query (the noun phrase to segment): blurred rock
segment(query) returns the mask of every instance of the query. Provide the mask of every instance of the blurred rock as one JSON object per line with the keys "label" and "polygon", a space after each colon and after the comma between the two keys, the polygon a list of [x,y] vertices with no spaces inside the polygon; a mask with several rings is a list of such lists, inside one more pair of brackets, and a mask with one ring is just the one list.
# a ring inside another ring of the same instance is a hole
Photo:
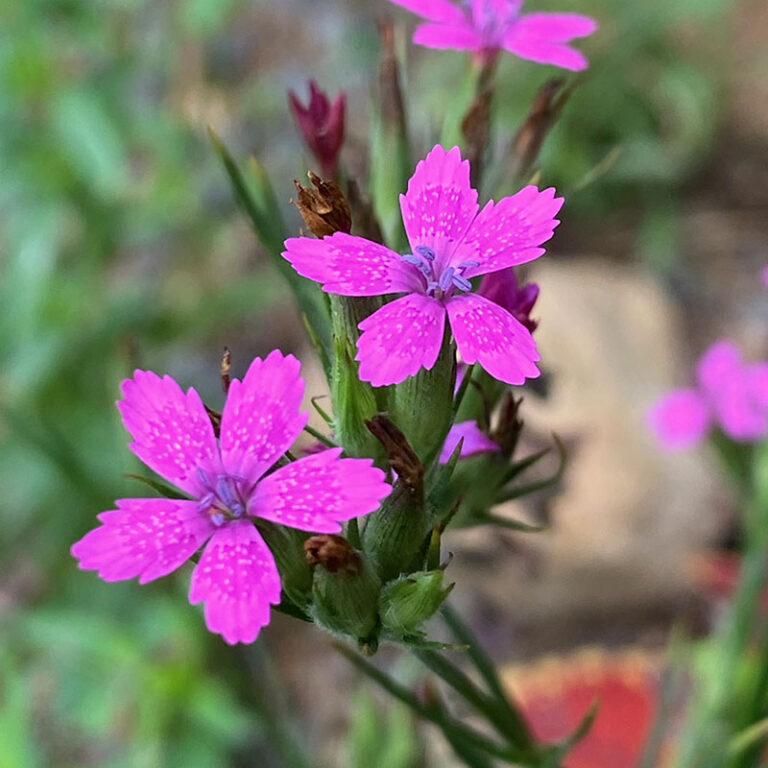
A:
{"label": "blurred rock", "polygon": [[[565,263],[545,261],[529,275],[543,287],[537,315],[542,320],[537,335],[544,368],[551,374],[550,393],[544,401],[527,394],[521,412],[530,431],[557,432],[571,449],[562,492],[551,501],[552,530],[534,535],[507,534],[488,528],[453,535],[450,547],[457,556],[451,570],[458,601],[500,656],[526,655],[585,642],[617,642],[634,638],[647,627],[664,626],[687,591],[687,555],[713,536],[718,518],[713,500],[714,472],[704,453],[662,454],[644,425],[644,411],[666,388],[688,382],[694,352],[688,350],[681,322],[662,289],[640,270],[591,259],[571,258]],[[513,506],[514,516],[521,517],[521,506]]]}

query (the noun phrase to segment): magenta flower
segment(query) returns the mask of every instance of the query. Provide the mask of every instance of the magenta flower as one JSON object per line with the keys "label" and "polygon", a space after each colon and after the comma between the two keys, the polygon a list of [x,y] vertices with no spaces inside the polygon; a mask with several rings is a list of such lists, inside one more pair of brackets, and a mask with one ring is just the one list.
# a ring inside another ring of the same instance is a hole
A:
{"label": "magenta flower", "polygon": [[525,59],[578,71],[588,67],[587,60],[582,53],[568,45],[573,39],[589,35],[597,29],[597,23],[589,17],[570,13],[543,13],[519,14],[524,0],[466,0],[458,5],[448,0],[389,0],[417,14],[426,20],[415,29],[413,42],[430,48],[466,50],[472,51],[483,62],[493,61],[501,49],[505,49]]}
{"label": "magenta flower", "polygon": [[469,184],[469,163],[462,160],[458,147],[447,151],[438,145],[418,165],[399,204],[412,252],[402,256],[384,246],[359,237],[338,233],[320,240],[303,237],[286,240],[284,255],[298,273],[323,284],[324,291],[349,296],[367,296],[400,293],[407,294],[389,302],[361,322],[358,346],[359,376],[377,387],[401,382],[422,368],[431,369],[436,362],[444,336],[446,315],[464,363],[479,363],[491,376],[513,385],[539,374],[535,363],[539,358],[531,333],[504,308],[473,292],[472,278],[536,259],[545,252],[540,246],[550,238],[558,221],[553,218],[563,203],[552,188],[541,191],[531,185],[496,203],[491,201],[479,212],[477,193]]}
{"label": "magenta flower", "polygon": [[513,269],[511,268],[485,275],[478,290],[479,295],[484,296],[505,309],[511,314],[533,334],[538,325],[537,321],[531,319],[530,314],[538,298],[540,290],[537,283],[528,283],[520,287]]}
{"label": "magenta flower", "polygon": [[232,380],[222,416],[221,436],[218,442],[202,401],[193,388],[185,394],[172,378],[140,370],[122,384],[124,399],[117,403],[126,427],[135,441],[129,446],[145,464],[189,495],[191,499],[135,498],[117,500],[116,509],[99,514],[101,526],[88,533],[70,549],[83,570],[94,570],[107,582],[138,577],[141,584],[175,571],[208,541],[191,577],[190,603],[204,602],[207,628],[222,635],[227,643],[252,642],[269,619],[270,605],[280,602],[281,584],[274,558],[251,519],[256,517],[311,532],[332,533],[340,531],[340,522],[373,511],[390,490],[381,472],[368,459],[339,459],[340,448],[291,462],[268,474],[269,469],[282,457],[306,424],[307,414],[299,411],[304,388],[297,359],[274,350],[264,361],[256,357],[242,381]]}
{"label": "magenta flower", "polygon": [[336,174],[339,156],[344,139],[346,96],[342,90],[331,103],[326,93],[321,90],[315,81],[309,81],[310,99],[305,107],[291,89],[288,94],[289,104],[296,123],[308,148],[321,167],[321,172],[324,178],[333,178]]}
{"label": "magenta flower", "polygon": [[768,434],[768,363],[745,364],[737,347],[730,341],[722,341],[713,345],[701,358],[697,367],[698,387],[673,390],[659,400],[648,412],[649,425],[665,448],[672,450],[687,448],[701,441],[712,426],[716,425],[733,440],[744,442],[760,440]]}
{"label": "magenta flower", "polygon": [[500,450],[498,445],[480,429],[476,421],[470,420],[454,424],[448,433],[440,455],[439,462],[443,464],[448,462],[460,439],[464,439],[459,458],[465,458],[483,453]]}

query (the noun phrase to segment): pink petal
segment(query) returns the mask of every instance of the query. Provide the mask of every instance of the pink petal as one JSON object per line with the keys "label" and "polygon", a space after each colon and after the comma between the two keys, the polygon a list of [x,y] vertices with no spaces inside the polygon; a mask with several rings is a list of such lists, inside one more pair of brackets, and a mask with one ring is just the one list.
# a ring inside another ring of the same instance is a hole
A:
{"label": "pink petal", "polygon": [[443,339],[445,311],[443,304],[435,299],[421,294],[409,294],[385,305],[360,323],[359,327],[363,332],[358,341],[359,377],[375,386],[381,386],[398,383],[415,374],[422,368],[431,369],[436,362]]}
{"label": "pink petal", "polygon": [[147,466],[188,493],[196,496],[201,488],[195,470],[200,467],[215,474],[219,467],[218,449],[210,419],[197,392],[191,388],[185,395],[178,384],[169,376],[161,378],[153,372],[136,370],[133,378],[122,383],[123,399],[117,403],[127,429],[135,440],[129,447]]}
{"label": "pink petal", "polygon": [[531,333],[505,309],[476,294],[465,294],[452,297],[447,303],[449,319],[461,359],[468,364],[478,362],[489,374],[501,381],[511,384],[522,384],[526,378],[534,378],[540,375],[535,363],[540,359]]}
{"label": "pink petal", "polygon": [[580,71],[588,68],[588,60],[581,52],[564,44],[550,42],[535,37],[521,36],[516,30],[504,37],[504,48],[522,58],[540,63],[558,66],[573,71]]}
{"label": "pink petal", "polygon": [[246,519],[226,523],[212,537],[192,575],[189,599],[192,604],[204,602],[206,623],[209,630],[221,634],[228,644],[253,642],[262,627],[269,623],[271,605],[280,603],[281,586],[279,574],[272,554],[253,524]]}
{"label": "pink petal", "polygon": [[440,274],[458,241],[462,238],[477,212],[477,191],[470,186],[468,161],[462,161],[459,148],[455,147],[448,151],[437,144],[424,159],[418,163],[415,171],[409,182],[406,194],[399,197],[405,227],[412,250],[415,252],[418,246],[430,247],[437,256],[436,274]]}
{"label": "pink petal", "polygon": [[538,38],[543,42],[554,43],[563,43],[568,42],[575,38],[587,36],[593,33],[598,27],[597,22],[592,18],[578,14],[566,13],[531,13],[520,17],[510,33],[519,37]]}
{"label": "pink petal", "polygon": [[264,478],[257,487],[249,505],[249,513],[297,529],[322,533],[335,533],[341,530],[340,522],[369,513],[378,508],[380,502],[391,490],[382,471],[373,467],[370,459],[338,459],[343,449],[334,448],[290,463]]}
{"label": "pink petal", "polygon": [[664,448],[672,451],[687,448],[701,441],[709,428],[710,419],[707,404],[695,389],[678,389],[670,392],[658,401],[648,412],[647,420],[650,427]]}
{"label": "pink petal", "polygon": [[756,366],[744,365],[734,371],[722,384],[719,390],[712,395],[712,403],[715,413],[715,417],[725,433],[736,441],[752,441],[762,439],[768,432],[768,410],[765,399],[766,393],[763,388],[762,373],[756,372]]}
{"label": "pink petal", "polygon": [[448,23],[456,23],[460,22],[465,18],[464,14],[459,6],[447,0],[389,0],[392,2],[424,18],[432,21]]}
{"label": "pink petal", "polygon": [[418,276],[413,268],[403,262],[399,254],[374,242],[344,233],[337,233],[321,240],[304,237],[288,239],[285,244],[286,248],[283,255],[300,275],[321,283],[326,292],[352,296],[366,296],[414,290],[419,290],[420,284]]}
{"label": "pink petal", "polygon": [[300,375],[300,362],[291,355],[285,356],[275,349],[265,359],[255,358],[242,381],[235,379],[231,383],[222,416],[221,429],[221,452],[223,465],[227,473],[244,480],[243,491],[247,494],[249,488],[293,443],[307,422],[308,414],[300,411],[304,388],[304,382]]}
{"label": "pink petal", "polygon": [[743,370],[744,365],[741,353],[736,345],[728,340],[722,340],[712,345],[702,356],[697,365],[697,378],[703,391],[710,397],[716,398],[726,385]]}
{"label": "pink petal", "polygon": [[459,458],[463,458],[486,452],[497,451],[500,447],[480,429],[476,421],[465,421],[454,425],[450,430],[447,436],[439,459],[440,463],[447,463],[462,437],[463,441]]}
{"label": "pink petal", "polygon": [[117,500],[117,509],[99,514],[102,525],[88,533],[71,547],[72,556],[80,560],[79,567],[84,570],[95,570],[104,581],[118,581],[138,576],[141,584],[165,575],[176,569],[197,551],[216,529],[210,519],[198,511],[196,501],[158,498],[140,499],[134,498]]}
{"label": "pink petal", "polygon": [[418,26],[414,32],[413,40],[415,44],[438,49],[471,50],[478,50],[483,47],[483,42],[481,37],[469,24],[465,23],[450,24],[446,23],[425,23]]}
{"label": "pink petal", "polygon": [[478,266],[465,269],[463,274],[467,277],[488,273],[533,260],[544,253],[544,249],[539,246],[551,238],[555,228],[560,223],[554,217],[563,205],[563,198],[555,197],[555,190],[551,188],[540,191],[534,186],[527,186],[512,196],[504,198],[497,203],[489,201],[474,220],[462,246],[451,259],[455,265],[463,261],[472,259],[481,262]]}

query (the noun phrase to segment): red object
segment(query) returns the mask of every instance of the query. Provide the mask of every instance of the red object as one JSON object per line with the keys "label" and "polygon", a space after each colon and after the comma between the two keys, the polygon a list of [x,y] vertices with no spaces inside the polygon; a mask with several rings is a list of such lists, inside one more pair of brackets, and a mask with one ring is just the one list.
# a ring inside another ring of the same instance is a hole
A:
{"label": "red object", "polygon": [[510,677],[513,690],[536,737],[546,742],[555,742],[573,733],[580,724],[594,701],[599,701],[599,711],[590,731],[564,759],[563,768],[635,768],[641,756],[656,710],[658,695],[658,667],[651,656],[640,651],[632,651],[615,654],[597,650],[581,651],[569,657],[548,659],[532,666],[516,669]]}
{"label": "red object", "polygon": [[323,178],[332,179],[336,174],[339,156],[344,138],[345,125],[346,95],[342,90],[331,103],[327,94],[320,89],[315,81],[309,81],[310,98],[306,106],[302,104],[293,90],[288,93],[289,104],[295,121],[310,152],[320,164]]}

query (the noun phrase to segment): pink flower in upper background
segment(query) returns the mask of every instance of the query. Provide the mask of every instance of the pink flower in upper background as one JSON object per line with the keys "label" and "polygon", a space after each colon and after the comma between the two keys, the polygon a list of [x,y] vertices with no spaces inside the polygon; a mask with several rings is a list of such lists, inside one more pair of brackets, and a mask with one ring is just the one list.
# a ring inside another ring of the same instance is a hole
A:
{"label": "pink flower in upper background", "polygon": [[648,418],[650,426],[665,447],[671,450],[686,448],[700,442],[712,426],[716,425],[733,440],[744,442],[757,441],[768,435],[768,363],[745,364],[738,349],[731,341],[720,341],[713,345],[701,358],[697,367],[698,387],[673,390],[659,400],[649,411]]}
{"label": "pink flower in upper background", "polygon": [[297,125],[307,146],[314,157],[320,164],[324,178],[333,178],[337,170],[339,156],[344,139],[346,96],[342,90],[331,103],[326,93],[320,90],[316,82],[312,79],[309,83],[310,97],[308,104],[304,106],[292,90],[288,94],[290,107]]}
{"label": "pink flower in upper background", "polygon": [[142,584],[174,571],[209,541],[191,577],[190,603],[204,602],[207,627],[230,643],[251,642],[269,621],[270,605],[280,602],[281,584],[274,558],[251,519],[255,517],[307,531],[331,534],[340,530],[340,522],[373,511],[390,490],[381,471],[366,459],[339,459],[340,447],[292,462],[268,474],[264,474],[283,456],[306,424],[307,414],[299,411],[304,388],[297,359],[274,350],[264,361],[256,357],[242,381],[232,380],[222,415],[220,442],[216,440],[211,421],[197,392],[192,388],[185,394],[172,378],[140,370],[122,384],[124,399],[118,403],[126,427],[134,439],[130,447],[147,466],[183,490],[192,499],[134,498],[117,500],[117,509],[99,514],[101,526],[87,533],[71,550],[84,570],[96,570],[106,582],[138,577]]}
{"label": "pink flower in upper background", "polygon": [[460,458],[465,458],[483,453],[498,451],[500,446],[484,433],[479,427],[476,421],[465,421],[453,425],[447,436],[440,455],[439,462],[445,465],[449,460],[459,442],[463,437]]}
{"label": "pink flower in upper background", "polygon": [[414,32],[413,43],[440,49],[471,50],[483,62],[492,62],[502,48],[522,58],[577,71],[587,68],[588,62],[582,53],[568,45],[573,39],[589,35],[597,29],[597,23],[589,17],[571,13],[541,13],[519,14],[524,0],[466,0],[459,5],[447,0],[389,0],[427,19]]}
{"label": "pink flower in upper background", "polygon": [[407,294],[384,305],[358,325],[363,332],[358,341],[359,376],[377,386],[399,383],[422,368],[431,369],[437,360],[444,334],[446,314],[463,362],[470,364],[477,362],[493,377],[513,385],[540,374],[534,362],[540,360],[530,331],[504,308],[472,291],[471,278],[536,259],[545,252],[540,246],[550,238],[558,221],[554,217],[563,203],[552,188],[541,191],[532,185],[479,211],[476,192],[469,184],[469,162],[463,161],[457,146],[449,151],[438,145],[418,165],[400,201],[404,224],[412,252],[402,256],[381,244],[340,232],[320,240],[303,237],[286,240],[284,255],[298,273],[323,284],[324,291],[349,296],[368,296],[401,293]]}
{"label": "pink flower in upper background", "polygon": [[526,283],[521,289],[513,269],[510,268],[487,274],[483,279],[478,290],[479,295],[484,296],[505,309],[511,314],[533,334],[538,325],[537,321],[531,319],[530,314],[538,298],[540,290],[537,283]]}

